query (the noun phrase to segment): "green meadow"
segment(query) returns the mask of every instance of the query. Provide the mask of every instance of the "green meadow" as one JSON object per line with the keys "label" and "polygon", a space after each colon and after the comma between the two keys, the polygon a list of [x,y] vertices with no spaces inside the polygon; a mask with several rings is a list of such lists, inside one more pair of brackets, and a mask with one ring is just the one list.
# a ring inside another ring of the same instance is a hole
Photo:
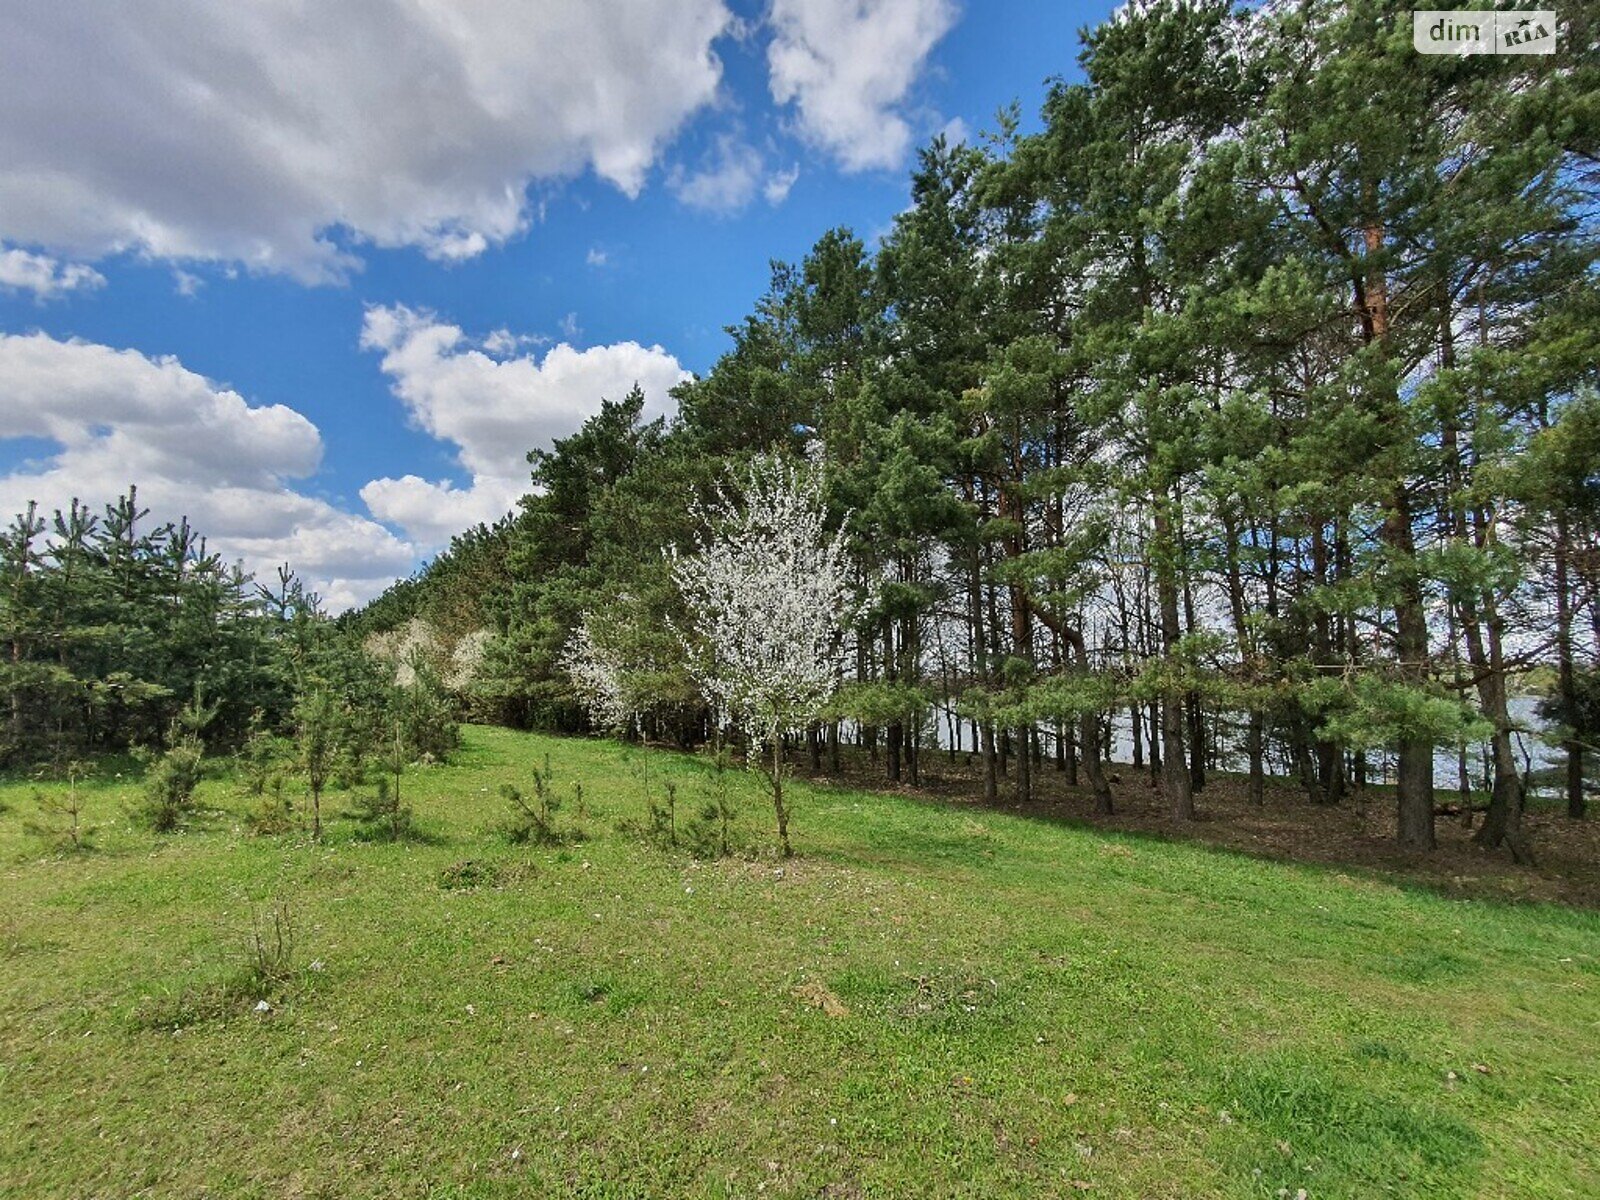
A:
{"label": "green meadow", "polygon": [[[54,851],[28,830],[41,784],[12,777],[0,789],[0,1194],[18,1197],[888,1197],[1515,1197],[1600,1195],[1600,918],[1588,911],[1453,899],[1389,882],[917,799],[793,783],[795,860],[771,856],[770,812],[757,775],[733,773],[735,854],[700,858],[640,833],[673,784],[679,828],[689,825],[719,786],[706,762],[665,752],[471,727],[453,764],[409,771],[401,795],[416,815],[410,841],[370,840],[348,816],[350,794],[329,793],[327,839],[251,833],[252,796],[220,769],[200,789],[200,814],[178,834],[156,837],[128,823],[138,767],[108,763],[84,789],[93,849]],[[559,799],[560,845],[512,844],[503,834],[503,782],[524,788],[547,754]]]}

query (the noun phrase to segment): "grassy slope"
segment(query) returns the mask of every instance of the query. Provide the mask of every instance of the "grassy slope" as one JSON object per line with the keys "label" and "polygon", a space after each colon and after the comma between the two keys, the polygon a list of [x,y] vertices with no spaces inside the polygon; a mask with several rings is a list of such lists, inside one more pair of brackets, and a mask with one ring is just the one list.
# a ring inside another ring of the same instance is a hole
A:
{"label": "grassy slope", "polygon": [[[692,862],[616,834],[614,820],[642,813],[640,762],[679,782],[680,806],[705,795],[710,777],[692,760],[475,728],[458,766],[413,773],[406,786],[432,844],[362,844],[337,820],[326,845],[243,834],[244,799],[219,781],[204,796],[224,811],[176,838],[136,834],[117,813],[132,784],[112,779],[95,787],[99,851],[46,859],[22,832],[30,787],[0,785],[0,1080],[0,1193],[9,1196],[965,1195],[1230,1196],[1600,1195],[1600,921],[1591,913],[1455,901],[1343,875],[889,797],[795,786],[798,861]],[[584,783],[592,840],[565,851],[513,849],[494,837],[500,780],[521,778],[548,751],[559,779]],[[295,917],[297,967],[266,1016],[215,999],[243,964],[252,918],[282,900]],[[441,887],[451,865],[469,857],[500,872],[498,886]],[[745,838],[764,838],[767,818],[753,780],[742,777]],[[833,1016],[795,992],[820,983],[850,1011]]]}

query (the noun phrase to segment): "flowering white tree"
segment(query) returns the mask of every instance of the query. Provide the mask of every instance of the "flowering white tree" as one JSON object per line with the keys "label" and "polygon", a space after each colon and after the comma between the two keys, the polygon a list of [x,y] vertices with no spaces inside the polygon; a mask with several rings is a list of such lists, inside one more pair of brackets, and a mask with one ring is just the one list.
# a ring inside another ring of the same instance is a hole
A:
{"label": "flowering white tree", "polygon": [[635,707],[627,681],[627,670],[620,654],[600,644],[594,636],[593,617],[585,612],[564,647],[558,662],[570,679],[580,702],[595,725],[612,731],[621,730],[635,713]]}
{"label": "flowering white tree", "polygon": [[719,491],[715,507],[699,512],[705,529],[691,554],[670,552],[673,578],[689,615],[690,628],[684,639],[692,671],[720,728],[742,727],[754,748],[765,747],[781,852],[791,854],[783,792],[784,736],[810,726],[836,691],[841,677],[843,636],[857,612],[845,559],[843,533],[827,531],[818,470],[814,467],[761,456],[749,466],[738,501]]}

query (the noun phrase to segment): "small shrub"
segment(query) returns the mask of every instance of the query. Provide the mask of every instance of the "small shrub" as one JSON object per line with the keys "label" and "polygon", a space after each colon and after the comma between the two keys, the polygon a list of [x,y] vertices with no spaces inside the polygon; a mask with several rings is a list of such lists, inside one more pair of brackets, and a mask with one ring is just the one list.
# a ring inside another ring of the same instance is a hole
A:
{"label": "small shrub", "polygon": [[295,708],[296,752],[298,764],[305,772],[311,803],[313,839],[320,841],[322,836],[321,797],[333,772],[340,749],[339,734],[340,715],[331,695],[326,689],[318,688],[303,693],[297,699]]}
{"label": "small shrub", "polygon": [[512,844],[556,845],[565,840],[555,824],[555,815],[561,806],[555,792],[549,758],[546,754],[542,768],[535,768],[531,776],[534,794],[531,802],[517,787],[504,783],[499,791],[510,809],[501,830]]}
{"label": "small shrub", "polygon": [[554,822],[552,803],[541,802],[537,797],[533,802],[528,801],[519,789],[509,784],[502,784],[500,791],[508,806],[509,811],[502,828],[507,840],[516,845],[531,843],[541,845],[555,845],[561,842],[561,835]]}
{"label": "small shrub", "polygon": [[708,802],[702,809],[697,818],[687,823],[685,828],[684,839],[692,854],[698,858],[712,858],[724,856],[728,853],[726,846],[726,830],[718,827],[718,810],[715,804]]}
{"label": "small shrub", "polygon": [[65,794],[35,791],[33,799],[40,816],[24,825],[26,832],[42,841],[51,851],[75,853],[92,848],[90,839],[95,831],[84,824],[81,794],[77,784],[93,769],[87,764],[73,760],[63,769],[67,786]]}
{"label": "small shrub", "polygon": [[201,734],[217,712],[217,704],[206,706],[197,687],[194,699],[172,720],[167,739],[168,748],[161,755],[147,749],[137,755],[147,764],[143,799],[129,812],[132,820],[155,832],[166,833],[177,829],[194,809],[194,793],[202,777],[204,750]]}
{"label": "small shrub", "polygon": [[350,790],[365,785],[369,775],[369,765],[363,748],[358,741],[352,740],[341,745],[332,761],[328,781],[333,788],[340,790]]}
{"label": "small shrub", "polygon": [[718,853],[725,857],[731,853],[730,828],[736,814],[731,797],[729,770],[731,766],[729,751],[725,745],[719,744],[712,757],[714,773],[714,785],[711,798],[701,815],[702,823],[715,826]]}
{"label": "small shrub", "polygon": [[285,834],[294,830],[297,825],[293,812],[292,804],[286,794],[283,774],[272,774],[265,783],[260,794],[261,798],[255,809],[246,814],[245,820],[252,833],[263,836],[273,836]]}
{"label": "small shrub", "polygon": [[264,796],[271,785],[273,778],[279,774],[281,767],[292,755],[292,745],[288,740],[273,733],[265,724],[262,712],[258,709],[252,716],[249,734],[237,757],[242,769],[246,794],[253,796]]}
{"label": "small shrub", "polygon": [[203,750],[198,740],[185,739],[158,756],[146,751],[142,756],[147,764],[142,800],[131,809],[130,815],[135,822],[156,833],[169,833],[177,830],[194,809],[194,794],[202,776]]}
{"label": "small shrub", "polygon": [[438,672],[423,653],[417,652],[403,665],[400,674],[405,681],[392,687],[389,700],[389,714],[407,756],[414,761],[445,762],[460,745],[459,703],[444,684]]}
{"label": "small shrub", "polygon": [[359,797],[351,815],[361,824],[361,835],[371,840],[401,841],[411,837],[415,834],[411,809],[400,802],[398,790],[391,790],[388,777],[379,777],[374,793]]}
{"label": "small shrub", "polygon": [[676,846],[678,841],[676,816],[677,796],[677,787],[675,781],[667,780],[664,786],[665,798],[664,815],[668,844]]}
{"label": "small shrub", "polygon": [[675,818],[676,799],[674,786],[669,785],[667,804],[658,804],[651,796],[646,799],[646,819],[642,822],[629,818],[620,819],[615,826],[618,832],[628,836],[638,837],[662,850],[678,846]]}

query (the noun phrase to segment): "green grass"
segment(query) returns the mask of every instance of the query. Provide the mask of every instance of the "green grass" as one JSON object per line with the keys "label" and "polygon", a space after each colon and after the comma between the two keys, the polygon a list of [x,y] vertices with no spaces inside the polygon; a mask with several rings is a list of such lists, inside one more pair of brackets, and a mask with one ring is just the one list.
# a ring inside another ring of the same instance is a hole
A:
{"label": "green grass", "polygon": [[[1326,871],[900,798],[795,784],[794,834],[801,857],[697,861],[617,833],[618,820],[645,817],[639,764],[678,783],[680,814],[699,808],[713,785],[697,761],[603,744],[471,729],[456,765],[410,773],[405,788],[426,841],[392,844],[357,840],[353,821],[332,820],[328,839],[250,837],[247,801],[227,779],[207,782],[206,813],[180,835],[158,838],[127,827],[133,779],[100,778],[89,800],[98,849],[48,856],[23,830],[32,784],[0,784],[0,1194],[11,1196],[1591,1196],[1600,1194],[1600,921],[1593,913],[1456,900]],[[493,831],[503,815],[500,782],[524,785],[547,752],[568,805],[559,815],[590,839],[563,848],[511,847]],[[286,904],[295,930],[294,956],[282,974],[253,971],[250,938]],[[765,846],[771,817],[755,778],[737,775],[744,843]],[[570,785],[581,780],[591,816],[571,812]]]}

